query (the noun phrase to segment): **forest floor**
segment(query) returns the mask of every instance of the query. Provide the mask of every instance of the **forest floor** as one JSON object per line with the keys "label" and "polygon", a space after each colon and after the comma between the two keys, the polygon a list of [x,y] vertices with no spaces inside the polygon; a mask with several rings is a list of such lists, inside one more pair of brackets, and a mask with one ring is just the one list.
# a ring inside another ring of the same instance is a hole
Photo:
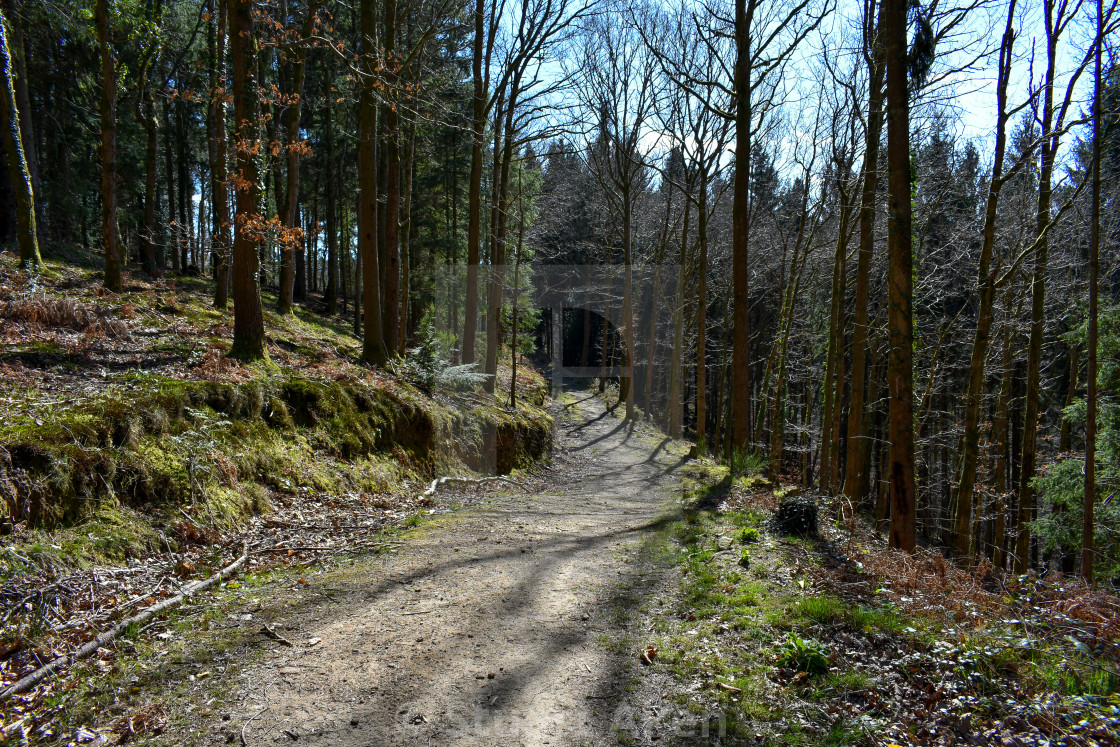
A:
{"label": "forest floor", "polygon": [[729,479],[721,466],[687,457],[687,448],[642,425],[628,426],[596,396],[576,391],[556,402],[557,436],[554,462],[515,491],[490,493],[462,510],[425,518],[392,539],[393,552],[348,556],[241,578],[154,635],[138,636],[102,658],[103,682],[87,664],[82,725],[71,719],[63,744],[258,745],[839,745],[1101,745],[1117,743],[1120,712],[1114,691],[1115,636],[1097,618],[1115,599],[1033,580],[1000,580],[969,574],[922,550],[913,559],[886,551],[871,531],[833,526],[824,507],[821,538],[783,537],[772,525],[774,510],[791,489],[756,478]]}

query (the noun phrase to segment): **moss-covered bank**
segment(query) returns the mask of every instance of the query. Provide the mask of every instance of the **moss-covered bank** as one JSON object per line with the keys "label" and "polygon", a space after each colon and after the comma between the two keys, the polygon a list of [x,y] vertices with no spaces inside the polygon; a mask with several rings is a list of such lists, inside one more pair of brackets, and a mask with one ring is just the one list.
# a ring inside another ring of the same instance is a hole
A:
{"label": "moss-covered bank", "polygon": [[250,381],[237,383],[183,380],[138,374],[90,397],[74,397],[14,414],[0,427],[0,514],[41,528],[72,524],[96,514],[106,503],[140,509],[180,507],[216,526],[233,527],[251,513],[266,510],[269,491],[389,491],[399,480],[464,470],[506,473],[549,455],[553,422],[543,407],[545,394],[511,412],[487,397],[430,398],[399,382],[344,382],[262,373]]}

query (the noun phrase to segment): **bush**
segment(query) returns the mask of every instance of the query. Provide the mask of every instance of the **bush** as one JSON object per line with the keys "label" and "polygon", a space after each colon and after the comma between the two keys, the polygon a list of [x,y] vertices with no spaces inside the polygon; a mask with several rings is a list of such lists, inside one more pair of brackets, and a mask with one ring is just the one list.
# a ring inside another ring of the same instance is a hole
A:
{"label": "bush", "polygon": [[395,373],[400,377],[413,384],[426,393],[430,394],[437,390],[452,391],[471,390],[488,380],[488,375],[477,370],[477,364],[451,365],[452,351],[450,345],[439,336],[429,321],[421,329],[418,335],[419,345],[409,350],[407,357],[391,364]]}

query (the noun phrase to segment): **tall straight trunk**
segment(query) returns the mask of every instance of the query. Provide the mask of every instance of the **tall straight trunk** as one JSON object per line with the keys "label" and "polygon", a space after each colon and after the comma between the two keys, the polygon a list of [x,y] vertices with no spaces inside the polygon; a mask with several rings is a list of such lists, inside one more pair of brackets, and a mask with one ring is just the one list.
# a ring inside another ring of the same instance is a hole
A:
{"label": "tall straight trunk", "polygon": [[465,365],[475,362],[476,332],[478,324],[478,278],[480,255],[482,171],[483,163],[483,140],[486,121],[486,91],[483,76],[483,64],[485,29],[485,0],[475,0],[474,16],[475,30],[472,59],[473,101],[471,167],[468,190],[468,227],[466,279],[462,360]]}
{"label": "tall straight trunk", "polygon": [[707,163],[701,165],[700,190],[698,212],[698,238],[699,250],[696,313],[696,441],[699,453],[703,456],[706,452],[707,414],[707,377],[706,370],[707,324],[706,317],[707,295],[707,265],[708,183]]}
{"label": "tall straight trunk", "polygon": [[734,72],[736,133],[735,140],[735,169],[733,182],[732,233],[733,315],[732,405],[732,450],[744,455],[749,449],[750,423],[750,390],[751,386],[749,344],[749,286],[748,282],[749,180],[751,156],[751,95],[749,33],[754,7],[754,0],[735,0],[736,59]]}
{"label": "tall straight trunk", "polygon": [[633,235],[632,216],[634,199],[632,185],[627,185],[624,196],[623,231],[624,265],[624,282],[622,308],[623,365],[626,373],[620,378],[620,399],[625,402],[626,420],[631,421],[635,418],[634,381],[635,359],[634,343],[635,339],[632,302],[633,288],[633,277],[632,270],[633,254],[632,239]]}
{"label": "tall straight trunk", "polygon": [[[871,42],[868,52],[869,102],[862,176],[863,180],[860,204],[860,234],[857,260],[852,339],[852,361],[847,429],[847,445],[844,493],[847,505],[854,507],[861,504],[868,476],[862,467],[869,462],[868,437],[869,419],[865,417],[865,395],[867,384],[870,275],[874,249],[875,201],[878,184],[878,164],[884,115],[883,104],[883,85],[885,70],[881,47],[877,42]],[[869,37],[874,37],[874,4],[871,2],[866,21]]]}
{"label": "tall straight trunk", "polygon": [[[676,440],[681,437],[682,404],[682,359],[684,352],[684,343],[683,334],[687,244],[691,210],[691,200],[685,195],[678,266],[676,301],[673,308],[674,335],[670,366],[670,376],[668,396],[669,424],[669,435]],[[686,189],[692,186],[688,184]]]}
{"label": "tall straight trunk", "polygon": [[[842,354],[845,284],[845,262],[848,233],[848,223],[851,210],[846,190],[841,186],[839,194],[841,202],[839,226],[834,255],[829,331],[824,384],[824,397],[821,426],[820,470],[818,478],[821,491],[831,492],[835,482],[833,475],[840,468],[832,462],[831,436],[834,409],[840,409],[840,399],[843,388],[841,377],[837,376],[837,361]],[[842,516],[846,519],[849,503],[843,502],[841,506]],[[844,179],[847,174],[840,174],[840,180]]]}
{"label": "tall straight trunk", "polygon": [[377,219],[377,107],[372,78],[374,74],[377,24],[375,0],[360,0],[361,28],[361,53],[364,57],[363,66],[370,78],[362,82],[359,100],[358,166],[359,180],[359,252],[361,267],[362,306],[364,311],[363,361],[375,365],[383,365],[387,359],[382,320],[379,274]]}
{"label": "tall straight trunk", "polygon": [[398,355],[404,356],[409,335],[410,325],[416,323],[410,312],[411,296],[411,282],[412,266],[410,252],[410,235],[412,228],[411,218],[413,174],[415,155],[416,128],[414,122],[410,122],[407,148],[403,166],[404,176],[400,239],[401,247],[401,282],[399,328],[397,350]]}
{"label": "tall straight trunk", "polygon": [[502,336],[501,318],[502,314],[506,254],[505,249],[506,225],[510,204],[508,197],[509,172],[513,158],[514,124],[514,115],[520,78],[518,73],[510,84],[508,105],[499,109],[504,115],[504,123],[495,137],[495,154],[499,153],[498,143],[501,142],[500,157],[495,164],[495,188],[493,192],[489,292],[487,310],[487,334],[484,370],[490,377],[483,388],[492,393],[496,380],[498,352]]}
{"label": "tall straight trunk", "polygon": [[230,264],[228,196],[226,178],[226,123],[225,96],[220,89],[225,67],[224,62],[226,43],[226,4],[224,0],[215,0],[218,21],[213,41],[213,47],[211,63],[211,93],[208,122],[210,138],[210,173],[213,226],[212,244],[213,248],[215,285],[214,306],[219,309],[225,309],[228,304],[228,292]]}
{"label": "tall straight trunk", "polygon": [[889,538],[890,547],[913,553],[915,546],[915,504],[913,391],[912,270],[908,76],[907,59],[907,4],[905,0],[882,0],[880,25],[885,41],[888,138],[889,229],[888,234],[888,319],[889,341],[888,367],[889,403],[889,472],[891,523]]}
{"label": "tall straight trunk", "polygon": [[158,173],[158,126],[149,82],[144,85],[141,95],[142,100],[137,107],[137,114],[145,133],[145,158],[144,227],[140,239],[144,270],[150,275],[157,274],[156,259],[156,235],[157,213],[156,197]]}
{"label": "tall straight trunk", "polygon": [[1037,239],[1031,289],[1032,304],[1023,428],[1022,458],[1020,474],[1015,569],[1021,573],[1030,566],[1031,536],[1029,523],[1034,517],[1035,501],[1032,483],[1036,470],[1037,436],[1039,413],[1042,344],[1045,328],[1045,286],[1048,267],[1048,227],[1051,219],[1052,181],[1055,154],[1053,133],[1054,97],[1058,36],[1055,29],[1053,16],[1054,0],[1044,0],[1044,12],[1047,34],[1047,68],[1045,73],[1041,119],[1041,157],[1036,216]]}
{"label": "tall straight trunk", "polygon": [[[383,270],[385,295],[382,302],[385,345],[391,354],[397,354],[400,322],[400,229],[401,169],[399,133],[399,107],[395,102],[384,107],[385,187],[384,243],[381,253],[387,260]],[[396,94],[398,56],[396,51],[397,33],[396,21],[397,11],[397,0],[384,0],[384,35],[382,41],[386,59],[385,66],[386,84],[392,97]]]}
{"label": "tall straight trunk", "polygon": [[10,178],[16,202],[17,232],[17,242],[19,247],[21,267],[39,269],[41,263],[35,209],[35,194],[21,133],[19,112],[13,79],[13,66],[9,40],[7,19],[0,13],[0,112],[3,118],[4,136],[4,146]]}
{"label": "tall straight trunk", "polygon": [[1013,290],[1007,292],[1007,307],[1004,325],[1001,377],[992,427],[993,441],[995,450],[993,486],[996,494],[995,503],[995,520],[993,530],[993,544],[990,556],[995,567],[1003,569],[1005,565],[1007,496],[1008,492],[1008,470],[1011,452],[1010,445],[1009,414],[1011,395],[1013,353],[1012,340],[1013,320],[1018,317],[1018,313],[1012,314]]}
{"label": "tall straight trunk", "polygon": [[1087,369],[1085,473],[1084,486],[1081,574],[1087,583],[1092,584],[1094,572],[1094,551],[1096,471],[1098,328],[1098,289],[1101,207],[1102,98],[1102,57],[1104,17],[1103,0],[1097,0],[1097,38],[1094,71],[1093,143],[1091,231],[1089,253],[1089,292]]}
{"label": "tall straight trunk", "polygon": [[179,187],[178,192],[181,227],[178,244],[180,257],[179,262],[181,272],[186,273],[190,265],[189,252],[193,230],[193,206],[194,186],[189,171],[190,142],[186,122],[186,101],[178,100],[176,108],[176,123],[178,147],[178,173]]}
{"label": "tall straight trunk", "polygon": [[14,94],[18,116],[18,127],[34,200],[33,209],[36,213],[35,217],[36,231],[45,230],[46,221],[43,209],[41,175],[30,94],[26,69],[26,62],[22,22],[14,0],[4,0],[3,9],[9,25],[5,31],[8,35],[8,52],[11,75],[11,85]]}
{"label": "tall straight trunk", "polygon": [[985,381],[985,362],[990,338],[996,285],[996,272],[991,268],[999,195],[1004,182],[1003,173],[1008,115],[1006,109],[1007,90],[1013,49],[1015,0],[1009,6],[1007,23],[1001,46],[997,83],[997,120],[994,159],[986,204],[981,251],[978,266],[978,287],[980,299],[976,331],[974,335],[968,386],[965,402],[964,434],[961,452],[962,457],[960,479],[957,492],[955,537],[957,554],[962,557],[969,557],[972,519],[972,507],[979,453],[979,428],[981,399]]}
{"label": "tall straight trunk", "polygon": [[515,264],[512,297],[511,364],[510,394],[509,407],[516,408],[516,402],[517,364],[518,360],[518,301],[521,263],[523,248],[525,221],[523,195],[522,171],[518,171],[518,208],[519,216],[517,241],[515,253]]}
{"label": "tall straight trunk", "polygon": [[105,260],[104,287],[114,293],[122,292],[122,263],[117,226],[116,147],[117,88],[115,60],[110,43],[110,33],[108,0],[97,0],[94,8],[101,65],[100,128],[101,193],[102,201],[102,237]]}
{"label": "tall straight trunk", "polygon": [[1059,452],[1065,453],[1072,450],[1072,422],[1064,413],[1075,401],[1079,376],[1079,347],[1077,343],[1069,343],[1067,347],[1067,391],[1061,421],[1059,441]]}
{"label": "tall straight trunk", "polygon": [[233,342],[229,353],[230,357],[248,361],[264,359],[268,356],[264,344],[263,314],[260,291],[258,245],[261,239],[254,226],[260,219],[257,202],[258,176],[256,161],[252,154],[257,138],[256,126],[258,115],[256,68],[256,37],[254,32],[252,0],[226,0],[230,26],[230,56],[232,63],[232,93],[236,126],[237,177],[235,181],[236,208],[233,253],[232,291],[234,307]]}
{"label": "tall straight trunk", "polygon": [[328,89],[325,99],[324,122],[327,174],[325,188],[326,207],[327,255],[327,277],[325,297],[328,315],[334,316],[338,311],[338,293],[339,267],[337,226],[335,199],[336,165],[333,134],[333,96]]}
{"label": "tall straight trunk", "polygon": [[170,106],[168,99],[165,95],[162,99],[161,109],[164,137],[163,148],[164,152],[165,180],[167,187],[168,231],[164,248],[163,265],[160,269],[165,269],[167,254],[170,253],[172,269],[176,273],[180,271],[179,258],[177,247],[179,231],[175,177],[175,165],[173,153],[172,142],[175,137],[171,127]]}
{"label": "tall straight trunk", "polygon": [[[650,304],[650,312],[648,334],[648,364],[645,385],[645,408],[647,417],[652,417],[653,409],[653,393],[656,367],[657,333],[661,287],[661,271],[668,242],[672,202],[672,186],[667,181],[664,187],[665,197],[665,210],[657,246],[654,267],[654,279]],[[590,312],[585,308],[583,312],[584,332],[580,366],[586,367],[589,343],[590,319]],[[585,279],[590,271],[585,268]],[[682,292],[678,287],[678,293]]]}
{"label": "tall straight trunk", "polygon": [[[288,52],[293,56],[290,93],[295,99],[284,110],[286,173],[283,205],[277,205],[282,209],[285,227],[293,229],[297,226],[299,185],[299,164],[300,148],[298,143],[302,106],[302,98],[306,69],[306,45],[298,45]],[[278,313],[291,313],[296,293],[296,241],[290,240],[281,243],[281,268],[277,307]],[[312,36],[319,0],[311,0],[308,5],[302,33],[303,39]],[[277,197],[279,203],[280,196],[278,192]]]}

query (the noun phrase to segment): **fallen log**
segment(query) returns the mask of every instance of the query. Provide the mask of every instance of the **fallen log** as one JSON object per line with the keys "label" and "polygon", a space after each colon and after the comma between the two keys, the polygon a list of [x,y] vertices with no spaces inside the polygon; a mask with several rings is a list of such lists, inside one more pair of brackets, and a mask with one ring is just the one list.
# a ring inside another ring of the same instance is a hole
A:
{"label": "fallen log", "polygon": [[244,544],[242,555],[235,561],[210,578],[189,585],[179,594],[144,610],[138,614],[124,620],[111,629],[85,644],[74,652],[58,657],[22,678],[0,693],[0,699],[27,692],[51,674],[61,669],[85,658],[116,639],[131,626],[143,623],[160,613],[180,603],[198,592],[203,591],[228,578],[245,563],[249,553],[247,544]]}
{"label": "fallen log", "polygon": [[455,483],[478,484],[493,481],[505,482],[520,488],[525,486],[523,484],[503,476],[492,476],[476,478],[449,476],[445,476],[433,480],[429,488],[420,495],[423,497],[429,497],[434,496],[440,486],[449,483]]}

